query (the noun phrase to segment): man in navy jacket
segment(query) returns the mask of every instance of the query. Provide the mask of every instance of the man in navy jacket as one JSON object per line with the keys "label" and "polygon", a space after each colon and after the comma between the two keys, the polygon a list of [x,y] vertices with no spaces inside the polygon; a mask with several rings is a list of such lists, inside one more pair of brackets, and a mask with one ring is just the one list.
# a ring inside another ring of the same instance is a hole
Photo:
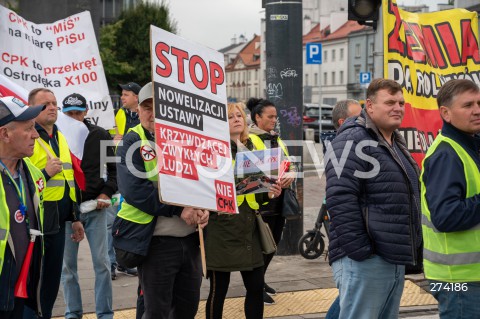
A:
{"label": "man in navy jacket", "polygon": [[478,318],[480,311],[480,305],[478,301],[480,297],[480,225],[480,135],[480,88],[471,80],[450,80],[441,87],[437,96],[437,102],[443,122],[442,130],[430,147],[423,162],[423,170],[421,178],[422,188],[422,224],[424,241],[425,275],[430,282],[430,292],[438,300],[440,318]]}
{"label": "man in navy jacket", "polygon": [[349,119],[341,126],[337,136],[332,142],[333,151],[326,154],[327,165],[326,169],[327,179],[326,201],[331,217],[329,254],[334,276],[340,295],[340,318],[394,318],[398,316],[401,295],[403,291],[405,270],[406,266],[418,266],[421,261],[421,247],[422,240],[420,222],[418,167],[406,148],[405,141],[397,130],[404,117],[404,100],[401,86],[394,81],[385,79],[374,79],[368,89],[365,109],[358,117]]}

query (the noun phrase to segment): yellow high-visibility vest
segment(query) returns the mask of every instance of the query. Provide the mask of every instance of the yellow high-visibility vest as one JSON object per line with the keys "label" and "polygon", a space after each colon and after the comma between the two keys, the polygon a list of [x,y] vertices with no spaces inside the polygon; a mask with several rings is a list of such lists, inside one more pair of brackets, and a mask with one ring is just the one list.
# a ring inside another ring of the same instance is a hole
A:
{"label": "yellow high-visibility vest", "polygon": [[119,108],[115,116],[116,129],[114,128],[109,130],[109,133],[112,135],[116,135],[118,130],[118,134],[123,135],[124,135],[126,126],[126,116],[125,109],[121,108]]}
{"label": "yellow high-visibility vest", "polygon": [[[43,202],[43,194],[45,190],[45,178],[41,171],[36,167],[31,162],[28,158],[24,158],[24,164],[25,162],[32,180],[35,184],[35,194],[33,194],[33,205],[38,222],[40,230],[43,234],[43,221],[44,217]],[[0,176],[0,274],[2,273],[4,258],[10,235],[10,212],[7,203],[5,191],[2,178]],[[27,183],[24,187],[28,187]],[[11,247],[12,251],[15,248]]]}
{"label": "yellow high-visibility vest", "polygon": [[[138,209],[124,200],[120,210],[117,215],[123,219],[136,223],[141,224],[149,224],[153,219],[155,217]],[[126,133],[132,131],[139,135],[141,140],[141,146],[147,145],[154,149],[155,147],[147,138],[144,131],[143,127],[139,124],[131,129]],[[145,172],[150,172],[157,169],[157,157],[150,161],[144,161]],[[158,183],[158,174],[149,174],[148,180],[149,180],[153,183]]]}
{"label": "yellow high-visibility vest", "polygon": [[[254,146],[256,150],[265,150],[266,146],[262,140],[258,135],[253,134],[249,134],[249,138]],[[278,136],[277,140],[278,144],[283,151],[288,158],[289,154],[287,148],[283,141]],[[262,203],[262,205],[268,205],[269,201]],[[257,203],[257,209],[259,208],[259,204]],[[252,206],[249,207],[253,208]]]}
{"label": "yellow high-visibility vest", "polygon": [[[423,178],[423,169],[420,177],[421,189],[422,227],[424,243],[424,272],[427,279],[449,282],[465,282],[480,281],[480,224],[468,230],[445,233],[436,229],[431,221],[431,214],[426,199],[426,189]],[[464,169],[464,174],[466,181],[466,198],[470,198],[480,193],[480,172],[475,162],[467,152],[456,142],[449,138],[439,134],[428,150],[423,162],[433,154],[440,143],[444,142],[449,144],[454,150],[462,162]]]}
{"label": "yellow high-visibility vest", "polygon": [[[65,138],[62,133],[58,131],[59,158],[63,166],[63,170],[50,178],[46,183],[47,188],[44,193],[44,201],[57,201],[63,198],[65,190],[65,182],[69,187],[69,195],[72,201],[76,201],[74,174],[71,157],[70,150]],[[34,152],[30,159],[35,166],[40,169],[44,169],[47,162],[47,153],[44,148],[45,147],[49,150],[51,154],[55,154],[51,146],[42,139],[40,138],[35,141]],[[43,143],[43,148],[39,143]]]}

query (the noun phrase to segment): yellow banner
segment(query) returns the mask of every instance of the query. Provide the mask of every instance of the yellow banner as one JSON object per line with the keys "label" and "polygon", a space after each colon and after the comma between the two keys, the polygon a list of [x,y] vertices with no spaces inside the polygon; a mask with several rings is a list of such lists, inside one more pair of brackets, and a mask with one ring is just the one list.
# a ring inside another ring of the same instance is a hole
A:
{"label": "yellow banner", "polygon": [[480,61],[477,13],[461,9],[457,9],[428,13],[410,13],[398,8],[395,0],[383,0],[382,6],[384,21],[384,71],[385,77],[396,81],[402,85],[406,104],[406,112],[401,131],[406,139],[409,149],[419,165],[424,154],[433,141],[442,125],[436,101],[436,96],[441,85],[451,79],[470,79],[480,86]]}

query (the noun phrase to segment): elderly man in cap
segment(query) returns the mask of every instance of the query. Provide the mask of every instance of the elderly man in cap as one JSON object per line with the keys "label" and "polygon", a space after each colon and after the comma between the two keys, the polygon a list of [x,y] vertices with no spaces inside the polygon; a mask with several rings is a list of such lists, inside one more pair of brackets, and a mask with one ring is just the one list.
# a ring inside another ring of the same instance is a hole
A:
{"label": "elderly man in cap", "polygon": [[[82,95],[74,93],[64,98],[62,111],[68,116],[87,125],[89,133],[85,141],[84,153],[82,159],[81,166],[86,182],[85,189],[81,189],[78,195],[81,214],[80,220],[84,226],[91,252],[95,277],[95,297],[96,313],[98,318],[113,318],[112,301],[112,286],[110,278],[110,263],[107,252],[107,219],[106,210],[111,204],[111,198],[117,189],[116,176],[116,163],[107,163],[106,181],[103,177],[104,173],[101,157],[101,147],[107,147],[106,154],[111,157],[115,156],[113,146],[107,146],[101,141],[111,141],[110,135],[105,129],[89,123],[85,118],[87,111],[87,101]],[[81,318],[83,314],[81,291],[78,280],[77,261],[79,247],[78,243],[66,240],[62,276],[62,280],[66,307],[65,318]],[[95,209],[88,211],[82,210],[82,203],[93,200],[97,202]],[[67,235],[71,229],[67,227]]]}
{"label": "elderly man in cap", "polygon": [[117,259],[125,264],[138,266],[140,283],[143,290],[145,308],[144,319],[174,318],[193,319],[198,309],[202,276],[198,235],[195,227],[205,227],[208,221],[210,212],[200,209],[170,205],[160,202],[158,190],[158,174],[146,173],[156,169],[157,160],[144,158],[140,150],[144,147],[155,149],[154,142],[153,88],[151,82],[142,88],[139,94],[139,117],[141,123],[130,130],[124,137],[123,143],[116,151],[121,160],[117,165],[120,192],[126,196],[113,226],[114,245],[118,252]]}
{"label": "elderly man in cap", "polygon": [[122,107],[116,111],[115,116],[116,128],[110,132],[114,137],[114,141],[118,142],[127,133],[129,129],[139,124],[140,123],[138,117],[137,111],[138,105],[138,95],[141,88],[136,82],[131,82],[126,84],[119,84],[118,87],[122,91],[121,98],[122,103]]}
{"label": "elderly man in cap", "polygon": [[43,237],[37,237],[34,242],[33,253],[29,264],[28,276],[24,277],[26,286],[20,286],[26,289],[27,297],[18,295],[16,286],[19,281],[22,266],[28,259],[27,252],[32,233],[36,231],[38,233],[43,231],[43,192],[46,182],[42,172],[33,165],[28,158],[33,154],[35,141],[39,136],[35,128],[35,118],[45,106],[28,107],[20,100],[11,96],[0,98],[0,243],[0,318],[22,318],[24,305],[28,305],[38,313],[41,313],[40,305],[36,302],[40,299],[40,292],[38,288],[40,284],[43,248]]}

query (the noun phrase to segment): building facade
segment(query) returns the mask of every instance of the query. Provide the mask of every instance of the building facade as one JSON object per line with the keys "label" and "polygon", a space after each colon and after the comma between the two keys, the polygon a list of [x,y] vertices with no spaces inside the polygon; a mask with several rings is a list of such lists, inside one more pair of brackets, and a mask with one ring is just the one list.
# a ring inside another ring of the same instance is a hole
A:
{"label": "building facade", "polygon": [[74,1],[58,0],[35,0],[35,5],[32,5],[32,0],[19,0],[18,8],[20,15],[26,19],[35,23],[51,23],[65,18],[72,15],[85,11],[89,11],[91,15],[93,25],[97,40],[98,42],[100,27],[113,22],[116,20],[124,8],[129,8],[141,0],[78,0]]}

